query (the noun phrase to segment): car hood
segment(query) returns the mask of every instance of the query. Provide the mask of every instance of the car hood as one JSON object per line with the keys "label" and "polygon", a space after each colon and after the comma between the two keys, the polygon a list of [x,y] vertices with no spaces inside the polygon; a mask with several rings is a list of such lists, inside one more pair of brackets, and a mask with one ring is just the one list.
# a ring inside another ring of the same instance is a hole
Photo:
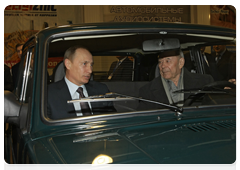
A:
{"label": "car hood", "polygon": [[[42,138],[28,143],[29,150],[34,157],[36,163],[49,163],[90,164],[100,156],[105,155],[111,160],[106,163],[128,164],[159,163],[169,164],[170,163],[183,164],[192,163],[203,163],[218,164],[233,163],[236,158],[236,144],[236,135],[235,120],[225,122],[218,121],[214,122],[205,122],[190,124],[192,123],[182,121],[181,125],[175,122],[157,123],[131,127],[121,128],[113,130],[92,132],[67,134]],[[101,163],[105,158],[100,158]]]}

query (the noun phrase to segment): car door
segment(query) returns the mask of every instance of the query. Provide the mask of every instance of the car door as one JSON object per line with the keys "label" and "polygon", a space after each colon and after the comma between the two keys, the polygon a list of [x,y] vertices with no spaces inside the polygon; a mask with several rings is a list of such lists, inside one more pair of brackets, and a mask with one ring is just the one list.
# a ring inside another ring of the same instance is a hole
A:
{"label": "car door", "polygon": [[23,149],[24,144],[23,135],[23,131],[26,131],[29,127],[29,123],[31,112],[32,104],[31,106],[32,100],[33,91],[34,73],[35,44],[35,40],[33,37],[33,39],[29,41],[24,45],[23,50],[22,57],[20,63],[19,74],[17,86],[13,93],[14,93],[16,99],[19,106],[19,113],[15,113],[19,116],[12,118],[13,120],[8,123],[6,127],[5,136],[5,161],[8,163],[20,163],[21,161],[21,153]]}

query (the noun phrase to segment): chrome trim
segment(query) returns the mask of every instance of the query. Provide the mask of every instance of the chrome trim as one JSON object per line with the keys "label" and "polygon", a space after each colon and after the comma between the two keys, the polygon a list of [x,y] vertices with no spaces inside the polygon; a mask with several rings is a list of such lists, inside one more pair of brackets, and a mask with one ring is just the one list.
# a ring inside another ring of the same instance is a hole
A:
{"label": "chrome trim", "polygon": [[194,36],[199,37],[212,38],[217,39],[228,40],[232,41],[236,38],[230,37],[218,36],[212,35],[198,34],[185,34],[188,36]]}
{"label": "chrome trim", "polygon": [[68,100],[67,103],[75,103],[80,102],[78,103],[85,102],[94,102],[103,101],[101,102],[108,101],[124,101],[133,100],[135,99],[127,98],[123,98],[118,97],[114,98],[102,98],[88,99],[83,98],[74,100]]}
{"label": "chrome trim", "polygon": [[21,93],[20,100],[21,101],[25,102],[26,92],[28,81],[28,76],[30,67],[30,63],[32,54],[32,50],[31,52],[29,51],[33,49],[28,49],[26,60],[25,67],[23,74],[23,81]]}
{"label": "chrome trim", "polygon": [[[119,119],[119,117],[133,117],[145,115],[157,114],[156,120],[157,122],[158,117],[165,114],[173,115],[174,118],[175,116],[173,110],[172,112],[168,109],[157,109],[155,110],[150,110],[138,111],[119,113],[108,114],[94,115],[81,117],[62,119],[54,120],[47,118],[45,118],[49,125],[60,124],[75,124],[83,122],[89,122],[89,120],[92,120],[97,121],[97,119],[105,119],[103,120],[112,119]],[[227,106],[230,107],[236,107],[235,103],[230,105],[222,105],[214,106],[216,105],[204,106],[195,106],[184,108],[185,112],[187,110],[195,109],[200,110],[198,109],[215,108],[221,109],[221,107],[226,108]],[[205,113],[206,117],[208,114],[209,113]],[[183,114],[180,116],[184,116],[184,111]],[[211,117],[210,114],[209,117]],[[194,116],[196,116],[195,114]]]}

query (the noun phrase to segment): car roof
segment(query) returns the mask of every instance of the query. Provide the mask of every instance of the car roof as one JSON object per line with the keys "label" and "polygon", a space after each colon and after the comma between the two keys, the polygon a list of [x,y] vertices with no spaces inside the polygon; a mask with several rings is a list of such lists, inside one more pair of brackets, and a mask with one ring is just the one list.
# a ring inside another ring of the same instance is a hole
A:
{"label": "car roof", "polygon": [[[207,25],[202,25],[179,23],[149,23],[145,22],[141,23],[132,23],[128,22],[122,23],[111,22],[107,23],[90,23],[71,25],[65,25],[54,27],[50,27],[45,29],[41,31],[36,34],[37,37],[45,37],[45,40],[41,41],[47,41],[51,42],[50,47],[49,57],[54,57],[63,56],[67,48],[76,44],[80,44],[85,46],[87,48],[93,53],[99,53],[113,51],[122,51],[134,52],[138,51],[141,52],[142,42],[145,40],[161,38],[178,38],[180,41],[182,49],[186,49],[193,46],[209,43],[213,43],[223,41],[235,41],[236,34],[236,30],[231,29],[227,28]],[[119,34],[120,36],[114,38],[114,42],[110,37],[103,37],[99,38],[98,35],[105,35],[114,35]],[[88,36],[92,36],[92,40],[88,38],[87,39],[81,38],[85,35]],[[79,36],[79,39],[76,37]],[[131,49],[130,51],[127,49]]]}
{"label": "car roof", "polygon": [[175,30],[175,32],[183,30],[186,32],[188,31],[191,32],[209,32],[221,35],[236,35],[236,30],[228,28],[215,26],[209,25],[194,24],[182,23],[166,23],[146,22],[120,22],[122,23],[116,22],[110,22],[106,23],[87,23],[81,24],[65,25],[54,27],[49,27],[42,31],[45,32],[52,32],[61,31],[65,30],[65,31],[74,29],[75,30],[79,30],[100,29],[124,29],[149,28],[161,28],[167,30]]}

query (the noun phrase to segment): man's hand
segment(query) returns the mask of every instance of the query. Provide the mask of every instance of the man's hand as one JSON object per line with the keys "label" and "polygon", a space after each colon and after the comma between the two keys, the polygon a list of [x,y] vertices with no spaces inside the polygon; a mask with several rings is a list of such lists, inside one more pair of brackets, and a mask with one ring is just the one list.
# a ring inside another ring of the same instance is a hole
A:
{"label": "man's hand", "polygon": [[[231,84],[232,83],[236,85],[236,79],[230,79],[228,80]],[[224,89],[232,89],[229,87],[224,87]]]}

